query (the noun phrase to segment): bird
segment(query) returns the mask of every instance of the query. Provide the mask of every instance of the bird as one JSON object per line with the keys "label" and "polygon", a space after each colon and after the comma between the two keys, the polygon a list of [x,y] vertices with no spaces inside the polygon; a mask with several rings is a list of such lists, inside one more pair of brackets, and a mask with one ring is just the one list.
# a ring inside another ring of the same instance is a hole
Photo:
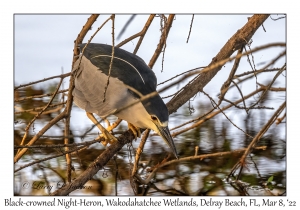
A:
{"label": "bird", "polygon": [[156,90],[157,84],[157,79],[152,69],[147,65],[143,59],[136,55],[125,50],[111,45],[97,43],[79,44],[80,54],[79,59],[75,62],[72,71],[74,74],[74,88],[72,92],[74,102],[77,106],[86,111],[87,116],[100,130],[105,139],[104,145],[109,144],[113,144],[117,139],[97,121],[93,114],[96,114],[103,119],[110,115],[114,115],[123,120],[127,121],[129,129],[133,131],[135,137],[140,136],[140,129],[150,129],[159,134],[164,141],[170,148],[174,156],[179,159],[176,148],[168,127],[169,113],[166,105]]}

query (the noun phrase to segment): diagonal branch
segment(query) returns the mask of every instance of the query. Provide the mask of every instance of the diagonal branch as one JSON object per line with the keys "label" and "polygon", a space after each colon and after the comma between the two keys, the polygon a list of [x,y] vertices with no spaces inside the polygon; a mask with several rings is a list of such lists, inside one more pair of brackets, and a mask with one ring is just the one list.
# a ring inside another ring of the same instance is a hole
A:
{"label": "diagonal branch", "polygon": [[165,46],[168,35],[169,32],[173,22],[175,14],[170,14],[169,16],[163,32],[162,33],[159,44],[158,44],[157,48],[154,53],[148,65],[151,69],[152,69],[157,59],[162,51],[163,47]]}
{"label": "diagonal branch", "polygon": [[[94,22],[96,21],[99,15],[97,14],[92,14],[83,27],[77,38],[74,43],[74,48],[73,52],[74,52],[73,56],[72,69],[76,60],[78,59],[78,55],[80,54],[80,50],[78,49],[78,45],[81,44],[88,31],[89,31]],[[72,74],[70,78],[68,97],[66,108],[66,113],[65,130],[64,130],[66,138],[64,138],[64,143],[67,144],[69,143],[69,139],[68,137],[70,133],[70,119],[71,115],[70,115],[72,107],[73,101],[73,96],[72,94],[74,86],[74,75]],[[68,154],[70,153],[66,154],[67,170],[67,180],[70,184],[71,180],[71,176],[72,162],[70,154]],[[65,148],[66,152],[70,151],[68,147]]]}
{"label": "diagonal branch", "polygon": [[[208,68],[213,65],[219,61],[230,57],[234,52],[242,47],[249,41],[256,31],[261,25],[270,15],[253,15],[244,26],[233,35],[222,48],[216,56],[208,66]],[[200,75],[196,77],[192,83],[186,85],[179,94],[178,94],[168,102],[167,106],[170,113],[174,112],[191,98],[206,86],[215,75],[221,70],[222,66],[218,66],[210,71],[205,71],[205,68]]]}
{"label": "diagonal branch", "polygon": [[154,14],[151,14],[148,19],[143,29],[139,32],[124,40],[117,45],[116,46],[116,47],[120,47],[132,40],[138,37],[140,37],[140,38],[137,44],[133,53],[134,54],[136,54],[139,48],[146,33],[153,20],[155,16]]}

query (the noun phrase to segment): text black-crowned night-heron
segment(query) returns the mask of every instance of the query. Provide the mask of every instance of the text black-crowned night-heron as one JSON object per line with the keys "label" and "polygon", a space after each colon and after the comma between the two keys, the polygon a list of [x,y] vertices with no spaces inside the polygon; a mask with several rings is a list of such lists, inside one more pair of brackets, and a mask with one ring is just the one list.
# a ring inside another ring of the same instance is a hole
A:
{"label": "text black-crowned night-heron", "polygon": [[[178,157],[174,143],[169,131],[168,125],[169,113],[165,104],[156,91],[157,81],[155,74],[140,57],[117,47],[114,48],[113,60],[111,68],[110,67],[112,56],[112,46],[103,44],[90,43],[84,49],[85,44],[80,45],[81,55],[74,65],[73,71],[75,71],[75,87],[73,91],[74,101],[75,104],[86,111],[88,116],[101,131],[107,142],[112,143],[117,139],[98,122],[92,113],[96,114],[102,118],[106,118],[109,115],[113,115],[128,122],[128,127],[137,135],[139,135],[139,128],[146,128],[151,129],[158,133],[171,149],[176,158]],[[144,100],[140,101],[141,97],[152,94]],[[109,84],[107,85],[108,78],[109,76]]]}

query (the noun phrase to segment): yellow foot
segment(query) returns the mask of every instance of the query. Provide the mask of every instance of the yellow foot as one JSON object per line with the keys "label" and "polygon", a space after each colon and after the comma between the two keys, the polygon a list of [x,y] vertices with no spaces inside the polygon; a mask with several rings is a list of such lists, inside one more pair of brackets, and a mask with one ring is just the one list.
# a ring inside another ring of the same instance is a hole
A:
{"label": "yellow foot", "polygon": [[141,133],[139,128],[130,123],[128,123],[128,127],[133,133],[135,137],[135,141],[137,138],[137,137],[141,137]]}
{"label": "yellow foot", "polygon": [[96,140],[98,140],[103,137],[104,139],[105,137],[105,140],[100,142],[104,145],[102,146],[106,146],[109,142],[109,144],[113,144],[113,143],[118,141],[116,137],[115,137],[110,133],[107,131],[105,131],[97,137]]}
{"label": "yellow foot", "polygon": [[92,113],[88,112],[86,112],[87,115],[92,122],[98,127],[102,134],[97,137],[96,140],[98,140],[102,137],[106,138],[105,139],[105,141],[100,143],[102,143],[105,147],[108,143],[111,144],[112,144],[118,140],[107,130],[99,123]]}

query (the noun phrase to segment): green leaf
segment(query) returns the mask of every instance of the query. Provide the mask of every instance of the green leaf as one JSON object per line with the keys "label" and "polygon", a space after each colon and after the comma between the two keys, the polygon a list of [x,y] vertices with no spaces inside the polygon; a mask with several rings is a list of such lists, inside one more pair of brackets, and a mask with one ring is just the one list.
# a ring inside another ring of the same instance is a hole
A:
{"label": "green leaf", "polygon": [[268,178],[267,183],[269,183],[273,181],[273,176],[272,176]]}

